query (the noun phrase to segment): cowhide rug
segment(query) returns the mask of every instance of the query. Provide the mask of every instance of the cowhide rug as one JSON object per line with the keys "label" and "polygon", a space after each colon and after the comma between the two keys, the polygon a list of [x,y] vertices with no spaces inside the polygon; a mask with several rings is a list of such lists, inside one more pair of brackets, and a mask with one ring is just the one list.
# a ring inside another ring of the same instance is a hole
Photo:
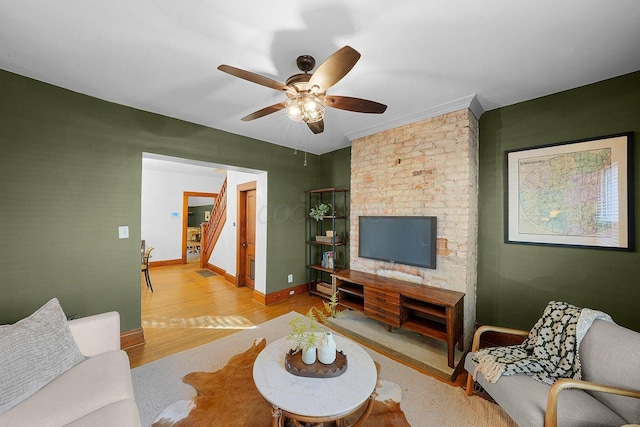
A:
{"label": "cowhide rug", "polygon": [[[213,426],[232,426],[271,427],[271,406],[259,393],[253,382],[253,364],[260,351],[266,347],[266,340],[262,339],[245,352],[233,356],[225,367],[215,372],[197,372],[189,373],[183,378],[183,382],[195,388],[197,395],[189,401],[184,400],[175,402],[161,412],[151,427],[190,427]],[[371,413],[362,427],[403,427],[410,426],[400,408],[401,388],[397,385],[380,379],[376,388],[377,396]],[[347,425],[357,420],[360,414],[356,413],[347,421]]]}

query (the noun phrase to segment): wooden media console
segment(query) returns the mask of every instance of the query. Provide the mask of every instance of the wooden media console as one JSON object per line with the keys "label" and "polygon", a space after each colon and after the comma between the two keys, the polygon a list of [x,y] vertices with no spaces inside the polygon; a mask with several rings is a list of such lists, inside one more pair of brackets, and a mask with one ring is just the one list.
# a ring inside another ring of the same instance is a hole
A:
{"label": "wooden media console", "polygon": [[394,327],[406,329],[447,343],[448,366],[454,368],[455,345],[458,344],[459,351],[463,351],[464,301],[464,293],[409,282],[354,270],[343,270],[332,273],[332,292],[338,292],[339,305],[363,312],[368,316],[386,324],[388,332]]}

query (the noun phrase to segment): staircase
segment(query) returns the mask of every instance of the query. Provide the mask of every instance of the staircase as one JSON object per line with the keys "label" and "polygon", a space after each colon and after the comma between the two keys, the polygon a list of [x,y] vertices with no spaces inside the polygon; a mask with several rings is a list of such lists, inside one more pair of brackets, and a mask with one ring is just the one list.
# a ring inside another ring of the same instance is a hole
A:
{"label": "staircase", "polygon": [[213,210],[207,223],[202,224],[201,250],[200,263],[200,268],[206,268],[208,261],[219,238],[224,225],[226,221],[227,203],[227,199],[226,195],[227,189],[227,180],[225,179],[221,189],[217,196]]}

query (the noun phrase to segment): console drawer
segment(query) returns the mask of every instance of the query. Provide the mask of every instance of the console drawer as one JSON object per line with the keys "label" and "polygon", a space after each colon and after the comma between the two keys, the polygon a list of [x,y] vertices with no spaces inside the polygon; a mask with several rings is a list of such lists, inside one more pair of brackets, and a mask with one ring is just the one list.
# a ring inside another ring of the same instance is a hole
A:
{"label": "console drawer", "polygon": [[372,310],[389,313],[390,315],[394,315],[400,317],[401,309],[400,305],[388,302],[382,303],[374,300],[373,302],[365,298],[364,305],[365,307],[369,307]]}
{"label": "console drawer", "polygon": [[395,292],[388,292],[381,290],[376,289],[372,289],[365,287],[364,291],[365,299],[372,303],[382,303],[380,304],[388,303],[396,305],[400,305],[400,295]]}
{"label": "console drawer", "polygon": [[400,327],[400,315],[399,311],[390,311],[385,309],[378,306],[371,306],[365,303],[364,311],[366,315],[370,317],[378,320],[392,326],[396,327]]}
{"label": "console drawer", "polygon": [[365,314],[376,319],[395,327],[400,327],[401,320],[400,295],[394,292],[388,292],[383,290],[366,288],[365,286],[364,293],[364,302]]}

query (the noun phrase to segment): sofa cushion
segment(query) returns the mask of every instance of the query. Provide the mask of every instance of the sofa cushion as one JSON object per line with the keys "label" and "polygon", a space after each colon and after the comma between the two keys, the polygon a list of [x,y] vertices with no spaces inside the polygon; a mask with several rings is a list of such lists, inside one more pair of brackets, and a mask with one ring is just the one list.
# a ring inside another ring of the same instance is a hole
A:
{"label": "sofa cushion", "polygon": [[[582,366],[582,379],[586,381],[635,390],[640,389],[640,333],[609,322],[595,321],[583,339],[579,352]],[[612,394],[592,392],[592,394],[600,401],[612,409],[628,423],[640,423],[640,400]]]}
{"label": "sofa cushion", "polygon": [[[475,379],[509,415],[520,427],[543,427],[548,394],[550,386],[525,375],[519,374],[508,376],[503,376],[494,384],[487,381],[480,372]],[[564,390],[560,395],[558,405],[558,426],[565,427],[592,427],[613,426],[617,427],[625,423],[623,419],[592,396],[582,390]],[[469,353],[465,360],[465,368],[469,373],[474,373],[474,365],[471,359],[473,353]]]}
{"label": "sofa cushion", "polygon": [[126,353],[122,349],[98,355],[86,360],[49,383],[36,394],[0,416],[0,423],[1,427],[24,426],[63,426],[114,403],[125,400],[130,400],[135,404],[129,361]]}
{"label": "sofa cushion", "polygon": [[53,298],[30,316],[12,325],[0,325],[0,415],[31,396],[51,381],[85,359],[72,336],[68,326],[66,317],[57,299]]}

